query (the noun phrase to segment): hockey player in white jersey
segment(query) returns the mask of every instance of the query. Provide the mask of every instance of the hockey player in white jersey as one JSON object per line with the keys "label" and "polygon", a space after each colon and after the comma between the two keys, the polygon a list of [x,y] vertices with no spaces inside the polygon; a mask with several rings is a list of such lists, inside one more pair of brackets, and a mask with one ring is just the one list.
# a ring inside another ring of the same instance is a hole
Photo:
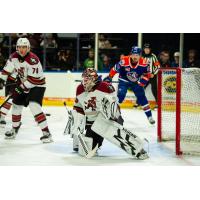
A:
{"label": "hockey player in white jersey", "polygon": [[[77,87],[75,105],[74,103],[73,111],[69,112],[69,119],[68,123],[69,127],[69,133],[73,135],[74,149],[78,151],[78,149],[80,146],[79,142],[76,136],[79,131],[82,133],[85,131],[84,141],[92,141],[91,150],[98,146],[101,147],[104,139],[105,138],[138,159],[145,159],[149,157],[146,152],[143,148],[143,141],[139,139],[136,135],[127,130],[123,126],[123,119],[122,119],[118,102],[113,86],[110,83],[104,82],[101,79],[97,74],[96,70],[88,68],[83,72],[82,77],[82,83]],[[87,139],[90,138],[90,140]]]}
{"label": "hockey player in white jersey", "polygon": [[10,75],[16,79],[18,78],[20,83],[17,85],[12,93],[13,102],[12,113],[12,129],[4,134],[6,139],[14,139],[19,129],[21,122],[21,115],[23,107],[28,105],[35,119],[42,131],[43,135],[40,139],[43,143],[47,143],[52,142],[52,137],[49,130],[47,123],[46,117],[41,108],[42,106],[42,102],[44,94],[46,88],[45,83],[45,78],[43,72],[42,66],[38,58],[35,54],[30,51],[30,41],[26,38],[19,38],[16,45],[16,52],[12,53],[0,75],[0,85],[2,89],[2,86],[7,80]]}

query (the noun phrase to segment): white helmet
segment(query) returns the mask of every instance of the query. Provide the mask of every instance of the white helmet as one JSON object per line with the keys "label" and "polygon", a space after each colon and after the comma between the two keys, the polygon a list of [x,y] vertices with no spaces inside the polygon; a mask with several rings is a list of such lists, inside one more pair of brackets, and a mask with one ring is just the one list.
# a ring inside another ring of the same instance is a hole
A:
{"label": "white helmet", "polygon": [[30,43],[28,39],[26,38],[19,38],[17,41],[16,45],[16,50],[18,53],[18,49],[17,48],[20,46],[26,46],[27,48],[27,54],[30,50]]}

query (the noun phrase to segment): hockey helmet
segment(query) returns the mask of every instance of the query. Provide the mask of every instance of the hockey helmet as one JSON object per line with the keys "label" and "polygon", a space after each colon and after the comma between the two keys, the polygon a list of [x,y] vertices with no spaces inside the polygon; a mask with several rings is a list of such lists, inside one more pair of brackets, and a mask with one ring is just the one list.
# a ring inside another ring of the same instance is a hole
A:
{"label": "hockey helmet", "polygon": [[143,49],[146,48],[151,48],[151,47],[150,43],[146,43],[143,45]]}
{"label": "hockey helmet", "polygon": [[19,55],[21,53],[18,51],[18,47],[25,46],[27,47],[27,54],[30,50],[30,43],[28,39],[26,38],[19,38],[17,41],[16,46],[16,50]]}
{"label": "hockey helmet", "polygon": [[98,75],[96,70],[92,68],[89,68],[85,69],[82,75],[83,80],[82,81],[83,86],[85,90],[86,91],[88,92],[94,87],[98,80]]}
{"label": "hockey helmet", "polygon": [[142,51],[142,49],[141,48],[137,46],[133,46],[131,50],[131,53],[134,54],[139,54],[140,55]]}

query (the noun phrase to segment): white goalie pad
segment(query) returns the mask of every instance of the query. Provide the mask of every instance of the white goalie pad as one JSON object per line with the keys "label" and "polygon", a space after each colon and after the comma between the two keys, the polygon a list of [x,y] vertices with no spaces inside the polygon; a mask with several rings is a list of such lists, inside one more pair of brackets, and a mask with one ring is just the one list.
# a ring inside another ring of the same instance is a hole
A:
{"label": "white goalie pad", "polygon": [[118,100],[116,96],[108,95],[104,95],[106,96],[102,99],[101,104],[101,112],[106,119],[115,119],[119,117],[120,113],[119,111]]}
{"label": "white goalie pad", "polygon": [[119,124],[118,123],[111,120],[109,120],[105,119],[103,115],[100,112],[97,118],[93,124],[91,128],[92,130],[120,148],[127,152],[129,154],[135,157],[143,148],[143,141],[136,135]]}
{"label": "white goalie pad", "polygon": [[78,128],[81,133],[84,132],[85,128],[86,120],[85,115],[83,115],[79,113],[75,110],[69,110],[68,113],[68,120],[66,129],[66,133],[71,135],[72,137],[74,134],[78,134]]}
{"label": "white goalie pad", "polygon": [[[88,151],[92,151],[92,149],[93,139],[88,137],[82,136],[82,138],[84,141],[88,149]],[[79,140],[78,151],[78,152],[81,156],[85,156],[85,151],[84,147]]]}

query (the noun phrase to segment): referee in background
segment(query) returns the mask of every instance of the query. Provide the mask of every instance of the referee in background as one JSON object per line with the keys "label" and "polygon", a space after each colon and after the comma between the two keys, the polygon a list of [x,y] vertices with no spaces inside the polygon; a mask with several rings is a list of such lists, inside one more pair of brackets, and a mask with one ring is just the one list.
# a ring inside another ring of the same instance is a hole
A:
{"label": "referee in background", "polygon": [[[160,64],[155,54],[152,53],[151,45],[149,43],[145,43],[143,47],[142,58],[149,64],[151,75],[151,77],[148,83],[145,87],[146,88],[150,83],[151,85],[151,87],[152,93],[155,99],[156,103],[155,107],[153,108],[157,108],[157,77],[158,69],[160,68]],[[137,108],[139,106],[137,102],[135,102],[137,103],[133,106]]]}

